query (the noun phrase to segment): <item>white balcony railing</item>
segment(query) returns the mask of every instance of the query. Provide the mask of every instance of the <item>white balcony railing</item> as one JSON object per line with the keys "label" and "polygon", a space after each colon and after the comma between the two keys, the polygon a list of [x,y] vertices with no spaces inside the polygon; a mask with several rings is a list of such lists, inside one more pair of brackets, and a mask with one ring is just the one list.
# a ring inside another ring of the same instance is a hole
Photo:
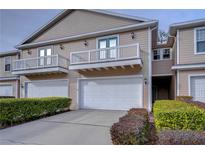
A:
{"label": "white balcony railing", "polygon": [[14,61],[12,68],[12,71],[18,71],[22,70],[37,69],[43,68],[56,67],[60,67],[66,69],[68,69],[68,65],[69,61],[64,57],[60,55],[53,55],[49,56],[45,56],[41,57],[33,58],[22,59]]}
{"label": "white balcony railing", "polygon": [[108,48],[98,49],[83,51],[71,52],[70,55],[70,63],[71,65],[78,64],[97,63],[100,62],[107,62],[121,60],[132,59],[136,58],[140,58],[140,50],[138,42],[137,44],[133,44],[120,46]]}

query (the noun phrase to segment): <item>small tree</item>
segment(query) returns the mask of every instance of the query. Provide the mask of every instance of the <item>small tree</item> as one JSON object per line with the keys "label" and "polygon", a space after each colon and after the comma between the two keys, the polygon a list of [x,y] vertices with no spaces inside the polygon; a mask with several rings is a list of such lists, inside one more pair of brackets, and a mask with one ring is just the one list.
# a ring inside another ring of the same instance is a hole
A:
{"label": "small tree", "polygon": [[168,37],[168,33],[164,32],[166,31],[159,30],[158,35],[158,41],[162,43],[166,41],[167,41]]}

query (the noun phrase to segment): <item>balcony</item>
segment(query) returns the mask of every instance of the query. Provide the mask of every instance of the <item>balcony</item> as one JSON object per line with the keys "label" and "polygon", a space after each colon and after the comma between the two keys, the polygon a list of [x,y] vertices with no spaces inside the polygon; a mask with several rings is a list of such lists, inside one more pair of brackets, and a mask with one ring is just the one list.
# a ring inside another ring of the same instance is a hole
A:
{"label": "balcony", "polygon": [[134,66],[139,65],[137,66],[142,67],[142,62],[140,56],[140,49],[139,44],[131,44],[129,45],[119,46],[115,47],[99,49],[84,51],[71,52],[70,55],[70,63],[69,70],[79,70],[84,71],[91,70],[96,70],[107,69],[105,70],[111,69],[109,68],[115,69],[119,67],[124,69],[125,67],[126,66],[134,68]]}
{"label": "balcony", "polygon": [[33,58],[22,59],[14,61],[12,68],[12,74],[17,75],[26,75],[35,74],[52,73],[68,73],[68,68],[69,60],[64,57],[60,55],[52,55],[50,56],[45,56],[41,57]]}

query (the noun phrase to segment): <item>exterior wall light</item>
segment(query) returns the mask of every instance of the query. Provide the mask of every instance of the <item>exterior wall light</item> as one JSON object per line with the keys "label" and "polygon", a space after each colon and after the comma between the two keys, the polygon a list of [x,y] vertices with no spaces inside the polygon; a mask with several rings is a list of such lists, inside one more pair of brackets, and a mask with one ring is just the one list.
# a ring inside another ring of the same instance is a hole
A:
{"label": "exterior wall light", "polygon": [[60,44],[60,49],[63,50],[64,48],[63,44]]}
{"label": "exterior wall light", "polygon": [[147,85],[147,78],[144,78],[144,84]]}
{"label": "exterior wall light", "polygon": [[131,32],[131,38],[134,39],[136,38],[136,36],[134,32]]}
{"label": "exterior wall light", "polygon": [[29,50],[27,51],[28,55],[31,55],[32,53],[33,52]]}
{"label": "exterior wall light", "polygon": [[22,83],[20,84],[21,88],[24,88],[24,84]]}
{"label": "exterior wall light", "polygon": [[87,40],[84,40],[84,46],[88,46],[88,44]]}

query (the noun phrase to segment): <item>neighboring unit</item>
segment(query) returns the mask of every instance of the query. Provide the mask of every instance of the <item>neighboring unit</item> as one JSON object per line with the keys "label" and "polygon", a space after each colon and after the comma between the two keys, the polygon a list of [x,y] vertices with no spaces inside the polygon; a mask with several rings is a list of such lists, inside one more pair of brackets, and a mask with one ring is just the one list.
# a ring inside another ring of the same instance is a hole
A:
{"label": "neighboring unit", "polygon": [[13,75],[12,74],[12,62],[17,59],[18,59],[19,53],[18,49],[13,51],[5,52],[1,52],[0,55],[0,97],[3,96],[10,96],[18,98],[19,96],[19,82],[20,84],[19,78],[20,80],[19,76]]}
{"label": "neighboring unit", "polygon": [[205,19],[199,19],[201,20],[197,20],[179,23],[173,24],[170,27],[170,34],[176,38],[175,47],[176,45],[175,53],[176,51],[176,60],[174,66],[171,68],[176,71],[177,85],[177,91],[176,89],[177,95],[188,95],[193,96],[194,100],[198,101],[205,102]]}

